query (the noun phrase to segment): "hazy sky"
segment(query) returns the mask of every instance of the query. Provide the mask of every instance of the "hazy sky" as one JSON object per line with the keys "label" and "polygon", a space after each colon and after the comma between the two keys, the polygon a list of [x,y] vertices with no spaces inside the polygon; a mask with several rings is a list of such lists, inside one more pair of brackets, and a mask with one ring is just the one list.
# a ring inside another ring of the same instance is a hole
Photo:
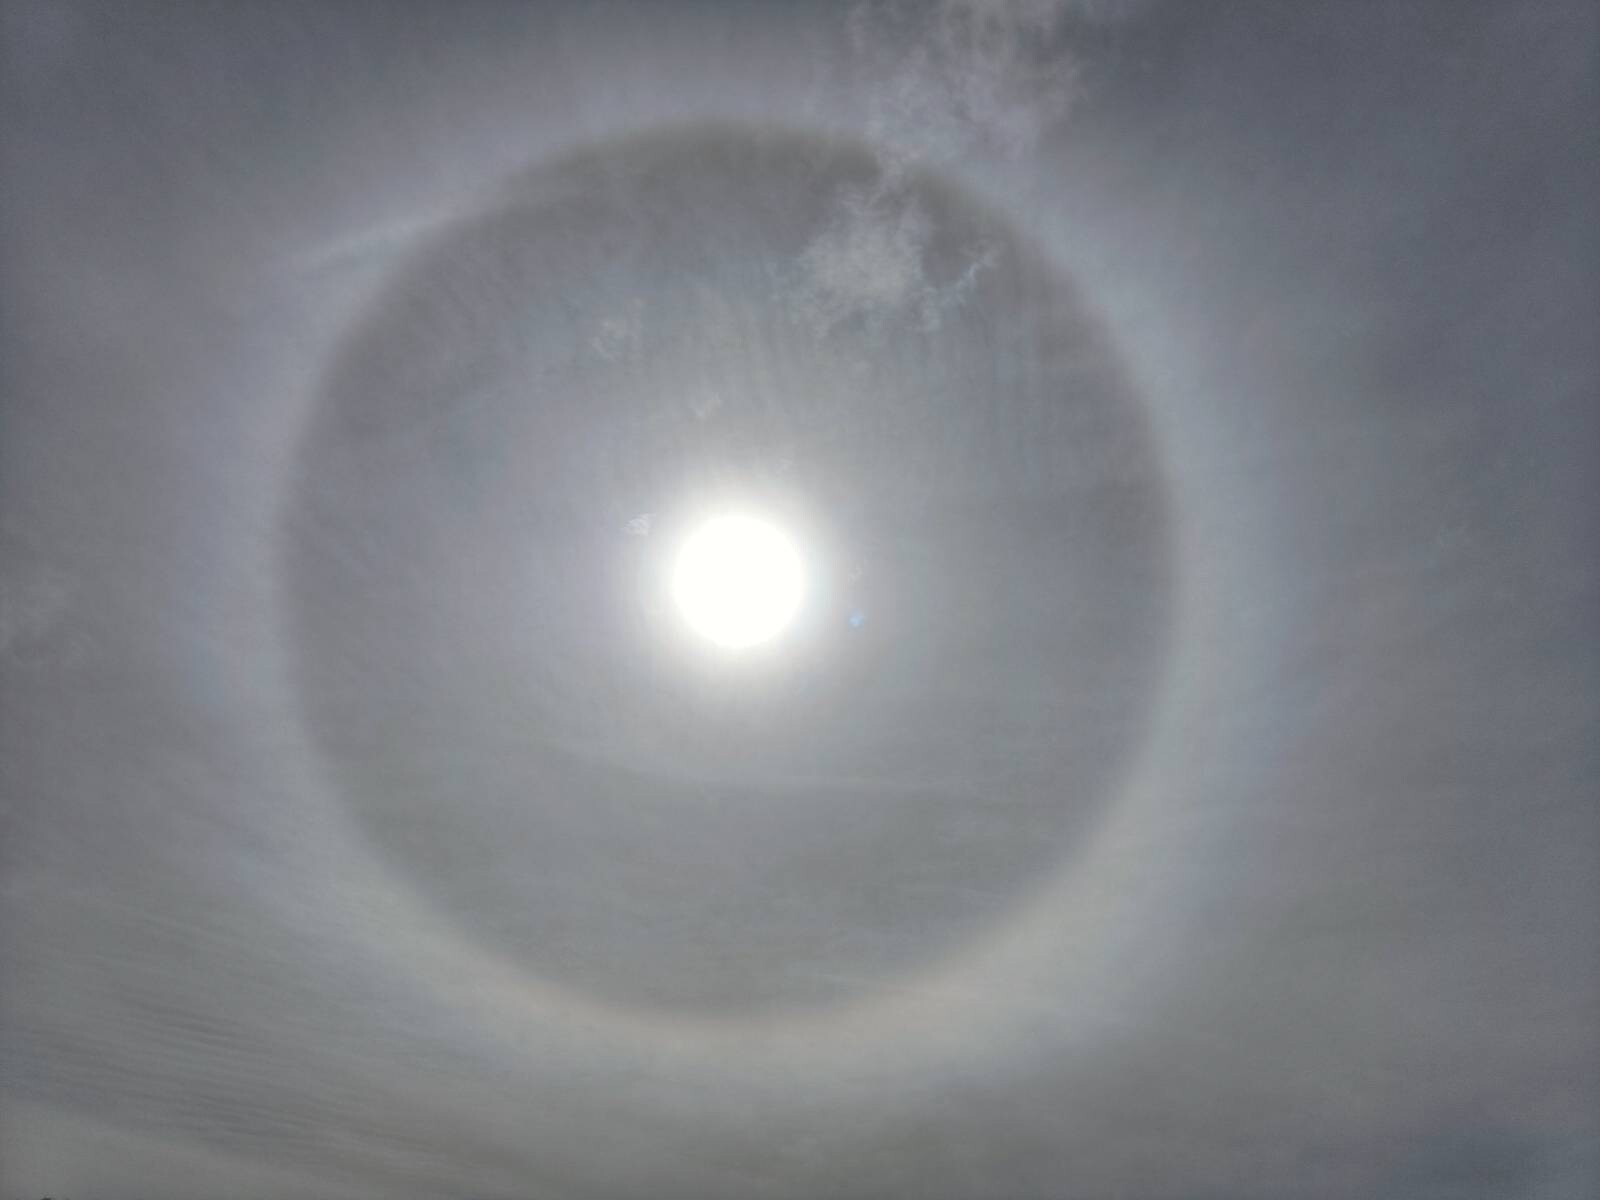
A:
{"label": "hazy sky", "polygon": [[[0,1200],[253,1197],[1133,1200],[1584,1198],[1600,1191],[1600,472],[1597,9],[1584,3],[1052,2],[503,4],[7,3],[0,11]],[[777,520],[806,558],[807,596],[794,623],[759,653],[719,655],[685,633],[663,582],[685,533],[730,507]]]}

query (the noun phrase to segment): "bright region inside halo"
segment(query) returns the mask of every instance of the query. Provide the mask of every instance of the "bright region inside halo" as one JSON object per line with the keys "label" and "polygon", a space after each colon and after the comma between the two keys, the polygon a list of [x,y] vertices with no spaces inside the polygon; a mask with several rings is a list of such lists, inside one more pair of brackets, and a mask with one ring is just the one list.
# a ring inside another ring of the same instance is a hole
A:
{"label": "bright region inside halo", "polygon": [[794,542],[777,526],[751,515],[731,514],[712,518],[692,531],[680,548],[671,575],[671,592],[679,612],[692,630],[713,643],[732,650],[748,647],[770,640],[788,625],[799,609],[804,591],[804,565]]}

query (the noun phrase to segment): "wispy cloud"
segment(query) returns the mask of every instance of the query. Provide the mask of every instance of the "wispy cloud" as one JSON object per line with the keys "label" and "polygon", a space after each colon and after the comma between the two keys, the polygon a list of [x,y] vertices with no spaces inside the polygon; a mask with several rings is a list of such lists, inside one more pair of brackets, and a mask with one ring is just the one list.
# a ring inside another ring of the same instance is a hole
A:
{"label": "wispy cloud", "polygon": [[866,3],[853,10],[849,25],[850,49],[875,83],[867,94],[866,129],[878,152],[879,178],[870,186],[842,186],[824,223],[801,256],[800,307],[820,334],[855,316],[906,315],[931,333],[964,301],[980,273],[993,261],[990,247],[968,247],[965,269],[953,279],[934,282],[925,266],[934,229],[910,182],[916,169],[949,166],[981,155],[1013,159],[1027,154],[1068,112],[1077,89],[1077,70],[1062,33],[1065,15],[1083,6],[1055,0],[944,0],[937,5]]}

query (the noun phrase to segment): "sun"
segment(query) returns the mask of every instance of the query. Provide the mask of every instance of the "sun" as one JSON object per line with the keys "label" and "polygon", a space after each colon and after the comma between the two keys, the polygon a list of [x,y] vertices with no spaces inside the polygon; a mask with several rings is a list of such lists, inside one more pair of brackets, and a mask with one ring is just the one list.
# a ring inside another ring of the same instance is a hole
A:
{"label": "sun", "polygon": [[771,640],[793,621],[806,591],[803,560],[793,540],[774,524],[757,516],[737,513],[714,517],[695,528],[681,545],[672,569],[671,594],[681,615],[693,633],[725,649],[745,649]]}

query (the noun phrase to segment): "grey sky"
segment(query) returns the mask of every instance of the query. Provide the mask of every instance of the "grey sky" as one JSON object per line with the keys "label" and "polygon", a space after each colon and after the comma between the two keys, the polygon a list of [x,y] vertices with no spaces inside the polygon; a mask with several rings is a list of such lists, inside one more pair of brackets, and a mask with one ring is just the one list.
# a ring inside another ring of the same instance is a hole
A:
{"label": "grey sky", "polygon": [[[5,4],[0,16],[0,1200],[157,1196],[1067,1200],[1589,1197],[1600,1188],[1600,641],[1596,8],[1583,3],[949,2],[929,4]],[[733,495],[780,511],[815,557],[818,583],[788,650],[738,671],[687,651],[649,596],[663,556],[699,507]]]}

